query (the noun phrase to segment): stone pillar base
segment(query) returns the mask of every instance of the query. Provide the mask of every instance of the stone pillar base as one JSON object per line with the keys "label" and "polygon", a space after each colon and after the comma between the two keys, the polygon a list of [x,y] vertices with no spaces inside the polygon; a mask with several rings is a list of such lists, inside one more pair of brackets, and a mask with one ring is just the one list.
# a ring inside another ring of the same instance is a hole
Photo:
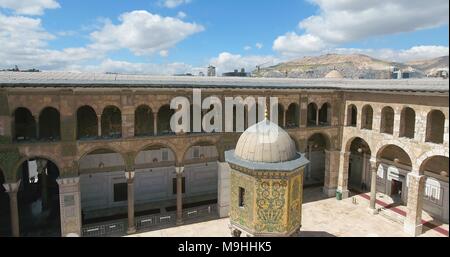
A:
{"label": "stone pillar base", "polygon": [[136,228],[135,227],[129,228],[131,227],[128,228],[126,233],[128,234],[132,234],[136,233]]}
{"label": "stone pillar base", "polygon": [[184,224],[182,220],[177,220],[176,223],[177,226],[180,226]]}
{"label": "stone pillar base", "polygon": [[328,197],[335,197],[336,195],[336,193],[337,189],[335,188],[331,188],[323,187],[323,190],[322,190],[325,196],[326,195]]}
{"label": "stone pillar base", "polygon": [[229,215],[230,207],[228,206],[218,206],[218,213],[220,218],[225,218],[229,217]]}
{"label": "stone pillar base", "polygon": [[367,207],[367,211],[369,214],[376,215],[379,213],[379,210],[375,208],[375,209],[369,207],[368,209]]}
{"label": "stone pillar base", "polygon": [[404,232],[410,236],[416,237],[422,234],[422,224],[417,225],[415,224],[410,224],[406,222],[404,224]]}
{"label": "stone pillar base", "polygon": [[349,198],[349,190],[345,190],[339,191],[341,190],[336,190],[336,192],[340,192],[342,197],[342,200]]}

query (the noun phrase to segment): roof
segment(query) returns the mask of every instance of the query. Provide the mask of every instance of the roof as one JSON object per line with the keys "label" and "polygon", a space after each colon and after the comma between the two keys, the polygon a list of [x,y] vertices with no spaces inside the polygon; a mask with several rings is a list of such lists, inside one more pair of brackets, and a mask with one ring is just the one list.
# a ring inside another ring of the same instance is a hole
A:
{"label": "roof", "polygon": [[330,79],[340,79],[344,78],[341,73],[336,70],[333,70],[329,72],[325,77],[325,78]]}
{"label": "roof", "polygon": [[297,155],[295,144],[287,132],[282,129],[276,124],[266,119],[248,128],[240,137],[236,145],[235,154],[237,158],[253,162],[278,163],[295,159]]}
{"label": "roof", "polygon": [[235,88],[282,89],[328,89],[386,91],[410,91],[433,92],[443,92],[448,93],[449,89],[448,80],[431,78],[421,79],[379,80],[329,79],[310,79],[276,78],[234,77],[206,77],[184,76],[162,76],[140,75],[105,74],[97,73],[53,72],[0,72],[0,88],[21,87],[30,87],[85,88],[105,87],[128,88],[226,88],[234,89]]}

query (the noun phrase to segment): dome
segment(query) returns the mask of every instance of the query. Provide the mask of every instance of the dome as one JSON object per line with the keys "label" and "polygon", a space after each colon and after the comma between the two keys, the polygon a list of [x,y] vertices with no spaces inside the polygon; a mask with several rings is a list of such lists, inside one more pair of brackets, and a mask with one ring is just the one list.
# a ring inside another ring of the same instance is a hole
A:
{"label": "dome", "polygon": [[325,78],[332,79],[340,79],[344,78],[340,72],[336,70],[333,70],[329,72],[325,77]]}
{"label": "dome", "polygon": [[240,137],[236,146],[235,153],[235,157],[251,162],[268,163],[277,163],[289,161],[296,159],[298,156],[294,142],[287,132],[285,131],[276,124],[268,120],[264,120],[248,128]]}

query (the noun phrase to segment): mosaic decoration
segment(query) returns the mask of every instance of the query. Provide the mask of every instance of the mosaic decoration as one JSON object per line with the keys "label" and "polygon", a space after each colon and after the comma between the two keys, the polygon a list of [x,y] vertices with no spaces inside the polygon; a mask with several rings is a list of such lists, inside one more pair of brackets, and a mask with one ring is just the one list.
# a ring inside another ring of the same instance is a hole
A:
{"label": "mosaic decoration", "polygon": [[[253,228],[253,202],[254,182],[251,177],[241,174],[235,171],[231,171],[231,203],[230,217],[232,221],[242,226],[249,228]],[[244,197],[245,207],[239,207],[239,187],[245,188],[245,199]]]}
{"label": "mosaic decoration", "polygon": [[256,230],[262,232],[284,232],[283,218],[285,214],[285,196],[287,185],[286,180],[278,180],[274,181],[268,180],[263,181],[259,180],[257,182],[257,196],[256,200],[257,206],[257,212],[258,220],[256,224]]}

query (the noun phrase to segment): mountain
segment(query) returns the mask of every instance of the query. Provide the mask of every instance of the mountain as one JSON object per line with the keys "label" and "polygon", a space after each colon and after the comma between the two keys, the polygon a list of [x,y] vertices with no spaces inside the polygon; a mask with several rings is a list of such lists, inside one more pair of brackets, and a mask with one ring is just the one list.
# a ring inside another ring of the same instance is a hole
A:
{"label": "mountain", "polygon": [[407,62],[406,64],[411,66],[415,68],[416,69],[421,70],[427,75],[432,75],[436,74],[437,71],[442,70],[447,70],[448,72],[449,64],[449,56],[444,56],[436,58],[427,60],[422,60]]}
{"label": "mountain", "polygon": [[[418,78],[425,77],[426,73],[423,67],[433,67],[446,62],[441,60],[431,61],[422,61],[412,64],[408,64],[384,61],[362,54],[350,54],[346,55],[338,54],[328,54],[320,56],[306,57],[265,68],[258,69],[252,72],[252,76],[259,77],[279,77],[302,78],[324,78],[330,71],[335,70],[339,72],[344,78],[359,79],[387,79],[397,75],[393,73],[394,69],[398,70],[412,78]],[[447,69],[448,67],[448,55],[447,58]]]}

